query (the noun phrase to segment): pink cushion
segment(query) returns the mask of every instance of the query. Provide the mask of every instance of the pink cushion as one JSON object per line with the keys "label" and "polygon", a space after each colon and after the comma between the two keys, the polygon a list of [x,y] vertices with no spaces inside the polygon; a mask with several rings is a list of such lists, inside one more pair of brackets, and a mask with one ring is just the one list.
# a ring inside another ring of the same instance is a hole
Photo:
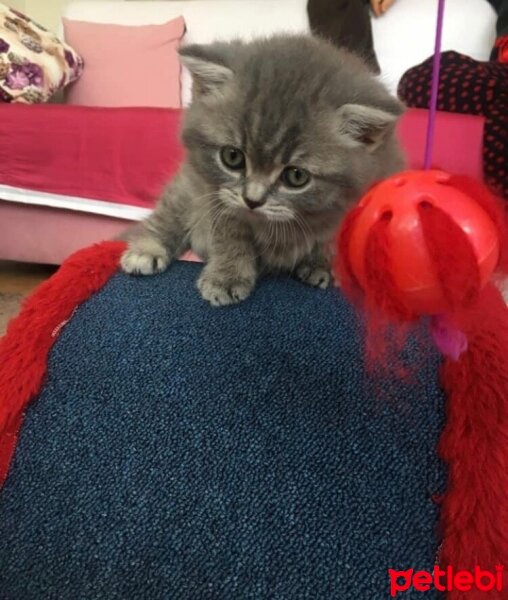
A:
{"label": "pink cushion", "polygon": [[[436,118],[432,166],[457,174],[467,175],[483,181],[483,165],[482,158],[484,118],[479,116],[438,111]],[[399,122],[398,129],[399,138],[407,158],[408,167],[412,169],[419,169],[423,168],[427,129],[429,115],[427,110],[421,109],[408,109]]]}
{"label": "pink cushion", "polygon": [[128,107],[141,106],[175,108],[181,107],[180,78],[180,64],[177,51],[185,31],[185,23],[183,17],[179,17],[162,25],[136,26],[127,26],[93,23],[64,19],[65,40],[74,47],[84,59],[85,65],[84,73],[79,81],[68,89],[67,103],[77,105],[112,107]]}

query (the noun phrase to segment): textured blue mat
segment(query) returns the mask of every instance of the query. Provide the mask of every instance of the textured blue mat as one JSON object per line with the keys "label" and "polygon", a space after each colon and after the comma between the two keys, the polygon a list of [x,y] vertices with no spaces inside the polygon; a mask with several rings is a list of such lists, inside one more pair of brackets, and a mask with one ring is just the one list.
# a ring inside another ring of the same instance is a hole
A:
{"label": "textured blue mat", "polygon": [[[418,367],[415,385],[382,382],[388,398],[377,397],[363,374],[355,316],[336,291],[322,292],[285,279],[265,279],[247,302],[231,309],[210,309],[193,288],[200,265],[180,263],[155,278],[132,278],[119,274],[96,296],[80,308],[62,333],[51,355],[48,383],[36,403],[29,409],[10,475],[0,498],[0,599],[5,600],[157,600],[244,599],[381,600],[389,597],[388,568],[431,569],[435,557],[437,509],[430,496],[443,488],[444,473],[434,451],[443,422],[443,399],[437,385],[437,361],[412,348],[407,354]],[[412,591],[399,597],[420,599],[421,593]]]}

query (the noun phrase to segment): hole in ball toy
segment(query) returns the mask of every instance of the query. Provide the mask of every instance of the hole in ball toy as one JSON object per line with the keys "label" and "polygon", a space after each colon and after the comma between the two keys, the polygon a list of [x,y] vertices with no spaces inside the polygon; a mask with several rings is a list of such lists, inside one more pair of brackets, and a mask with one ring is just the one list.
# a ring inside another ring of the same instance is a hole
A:
{"label": "hole in ball toy", "polygon": [[433,207],[433,204],[427,200],[423,200],[419,202],[419,207],[425,210],[427,210]]}
{"label": "hole in ball toy", "polygon": [[389,221],[392,219],[393,215],[393,214],[392,210],[387,209],[382,212],[380,217],[382,221]]}

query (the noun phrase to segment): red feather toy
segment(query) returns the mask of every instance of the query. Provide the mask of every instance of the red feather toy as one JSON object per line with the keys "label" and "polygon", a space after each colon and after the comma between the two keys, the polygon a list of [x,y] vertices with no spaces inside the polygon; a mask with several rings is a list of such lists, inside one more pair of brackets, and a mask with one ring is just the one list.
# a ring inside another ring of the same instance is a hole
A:
{"label": "red feather toy", "polygon": [[[440,0],[439,7],[432,95],[424,170],[400,173],[374,186],[344,220],[337,239],[338,250],[334,268],[345,294],[363,310],[367,324],[367,358],[370,363],[387,360],[387,350],[399,350],[409,323],[425,317],[436,345],[444,357],[441,369],[441,383],[447,395],[447,423],[441,438],[439,451],[448,468],[448,487],[441,503],[441,544],[438,560],[439,567],[474,572],[475,568],[500,573],[500,566],[508,566],[508,308],[497,284],[508,275],[508,226],[505,207],[485,186],[469,178],[429,169],[439,76],[439,60],[444,0]],[[449,591],[448,599],[481,600],[486,593],[474,587],[469,592]],[[506,576],[503,589],[490,591],[489,598],[508,599]]]}

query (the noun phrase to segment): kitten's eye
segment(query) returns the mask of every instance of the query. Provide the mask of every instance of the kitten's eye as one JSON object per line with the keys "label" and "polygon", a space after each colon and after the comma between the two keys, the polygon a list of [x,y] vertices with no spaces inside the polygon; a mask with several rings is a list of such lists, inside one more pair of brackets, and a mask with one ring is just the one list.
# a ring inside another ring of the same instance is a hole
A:
{"label": "kitten's eye", "polygon": [[221,159],[224,165],[228,168],[232,170],[242,170],[245,166],[245,157],[242,151],[234,147],[230,146],[226,146],[221,149],[220,154]]}
{"label": "kitten's eye", "polygon": [[281,175],[281,180],[287,187],[292,188],[300,188],[306,185],[310,180],[310,175],[306,170],[295,167],[286,167],[283,171]]}

